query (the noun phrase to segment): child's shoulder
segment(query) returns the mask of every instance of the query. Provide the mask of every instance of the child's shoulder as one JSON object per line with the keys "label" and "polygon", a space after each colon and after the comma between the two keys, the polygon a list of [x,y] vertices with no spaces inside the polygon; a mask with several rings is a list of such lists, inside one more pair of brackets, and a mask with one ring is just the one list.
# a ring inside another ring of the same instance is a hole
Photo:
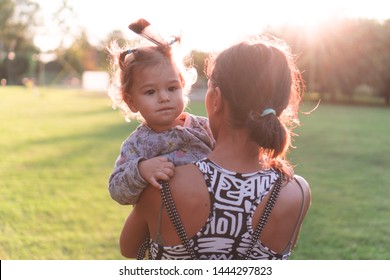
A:
{"label": "child's shoulder", "polygon": [[208,118],[203,116],[194,115],[189,113],[186,113],[187,117],[186,116],[185,126],[189,126],[198,125],[204,126],[208,124]]}
{"label": "child's shoulder", "polygon": [[193,119],[198,120],[207,120],[207,117],[198,115],[196,115],[186,112],[187,116],[188,116]]}
{"label": "child's shoulder", "polygon": [[140,124],[130,133],[125,141],[126,142],[133,141],[134,139],[136,140],[140,138],[142,138],[142,136],[150,133],[150,128],[149,128],[144,124]]}

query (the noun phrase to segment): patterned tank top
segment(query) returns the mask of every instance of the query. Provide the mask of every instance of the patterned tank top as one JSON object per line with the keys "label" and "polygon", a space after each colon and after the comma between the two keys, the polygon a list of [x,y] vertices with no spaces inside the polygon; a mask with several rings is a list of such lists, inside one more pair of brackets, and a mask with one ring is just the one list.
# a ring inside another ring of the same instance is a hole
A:
{"label": "patterned tank top", "polygon": [[[194,251],[197,259],[223,260],[228,259],[241,259],[246,253],[250,245],[252,235],[254,231],[252,225],[252,219],[256,209],[259,204],[273,187],[279,175],[275,170],[271,169],[264,170],[252,173],[238,173],[229,171],[219,166],[208,159],[204,159],[194,162],[203,175],[210,195],[211,207],[209,216],[205,224],[195,236],[189,239],[190,244]],[[165,246],[158,244],[154,241],[150,240],[149,258],[154,259],[190,259],[190,255],[182,244],[175,246]],[[274,252],[258,241],[253,249],[249,259],[288,259],[291,250],[289,249],[282,255]]]}

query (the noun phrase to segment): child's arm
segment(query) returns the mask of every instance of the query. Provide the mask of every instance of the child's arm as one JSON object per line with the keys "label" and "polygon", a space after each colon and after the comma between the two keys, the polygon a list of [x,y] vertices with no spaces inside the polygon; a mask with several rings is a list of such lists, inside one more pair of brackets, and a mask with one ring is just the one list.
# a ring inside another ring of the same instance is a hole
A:
{"label": "child's arm", "polygon": [[112,199],[123,205],[134,205],[137,201],[141,193],[146,187],[147,183],[141,176],[138,169],[138,163],[144,159],[141,152],[144,147],[137,142],[139,135],[137,131],[131,134],[122,144],[120,150],[120,154],[117,159],[112,173],[109,178],[108,187]]}
{"label": "child's arm", "polygon": [[112,198],[120,204],[125,205],[129,204],[134,205],[137,201],[140,195],[143,190],[147,186],[147,182],[143,179],[139,173],[138,168],[138,162],[143,158],[135,158],[127,159],[127,162],[122,163],[124,155],[121,153],[115,165],[114,170],[110,176],[109,181],[109,192]]}
{"label": "child's arm", "polygon": [[120,155],[117,160],[113,171],[109,179],[109,191],[112,198],[119,203],[123,205],[134,204],[137,202],[140,195],[149,183],[150,184],[160,189],[160,185],[156,180],[168,180],[173,176],[174,170],[174,165],[165,158],[159,157],[148,159],[141,157],[136,148],[136,145],[130,136],[123,144],[121,148]]}

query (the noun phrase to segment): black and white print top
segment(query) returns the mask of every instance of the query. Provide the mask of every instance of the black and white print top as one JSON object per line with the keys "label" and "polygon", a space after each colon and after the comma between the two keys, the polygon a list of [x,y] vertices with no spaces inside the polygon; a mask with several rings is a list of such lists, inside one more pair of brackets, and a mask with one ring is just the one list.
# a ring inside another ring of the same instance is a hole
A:
{"label": "black and white print top", "polygon": [[[194,162],[204,176],[207,187],[210,194],[211,206],[211,210],[208,218],[205,224],[196,235],[189,239],[191,245],[194,249],[197,259],[223,260],[228,259],[240,259],[244,257],[250,245],[251,237],[253,233],[252,220],[255,210],[258,205],[273,187],[279,175],[275,170],[269,169],[256,172],[243,174],[229,171],[219,166],[208,159],[204,159]],[[151,239],[149,255],[150,259],[190,259],[189,254],[182,244],[175,246],[162,246]],[[249,259],[288,259],[291,250],[287,250],[283,255],[277,254],[258,241],[253,249]]]}

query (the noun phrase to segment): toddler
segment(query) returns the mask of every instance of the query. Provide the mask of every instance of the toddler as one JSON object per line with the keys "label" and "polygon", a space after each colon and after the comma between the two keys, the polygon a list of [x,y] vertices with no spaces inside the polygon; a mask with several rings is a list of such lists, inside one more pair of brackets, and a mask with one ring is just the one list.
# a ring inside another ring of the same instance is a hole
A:
{"label": "toddler", "polygon": [[[126,50],[120,49],[116,43],[112,44],[109,51],[113,59],[112,64],[115,72],[108,92],[115,106],[120,108],[128,120],[136,118],[142,122],[123,143],[112,173],[109,178],[109,191],[112,198],[119,203],[124,205],[136,203],[143,189],[149,184],[160,189],[159,180],[167,181],[173,176],[175,166],[187,164],[206,157],[213,148],[214,140],[210,130],[207,118],[193,115],[184,111],[188,100],[187,96],[192,85],[196,80],[195,69],[185,67],[184,60],[176,55],[173,45],[178,42],[178,38],[169,43],[155,38],[151,40],[155,45]],[[145,32],[145,27],[140,27],[141,32]],[[148,40],[153,35],[147,34]]]}

